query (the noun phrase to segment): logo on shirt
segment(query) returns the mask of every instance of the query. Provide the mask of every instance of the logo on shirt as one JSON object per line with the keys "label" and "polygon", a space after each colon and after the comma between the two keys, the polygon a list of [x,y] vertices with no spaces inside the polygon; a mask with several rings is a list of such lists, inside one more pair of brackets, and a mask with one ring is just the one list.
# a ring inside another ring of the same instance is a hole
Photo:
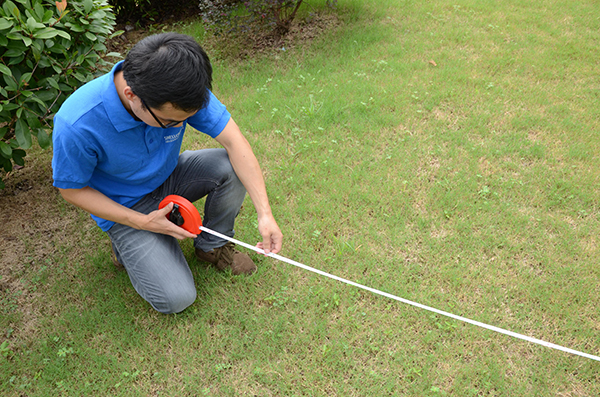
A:
{"label": "logo on shirt", "polygon": [[171,143],[177,141],[181,135],[183,130],[183,128],[181,128],[177,134],[175,134],[164,136],[165,142],[166,143]]}

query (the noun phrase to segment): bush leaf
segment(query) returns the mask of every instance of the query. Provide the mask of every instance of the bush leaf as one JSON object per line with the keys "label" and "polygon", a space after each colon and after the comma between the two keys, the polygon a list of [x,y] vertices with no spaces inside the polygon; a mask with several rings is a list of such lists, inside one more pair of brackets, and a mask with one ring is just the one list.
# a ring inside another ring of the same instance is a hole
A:
{"label": "bush leaf", "polygon": [[12,72],[11,72],[10,68],[9,68],[5,65],[4,64],[0,64],[0,73],[1,73],[8,76],[12,76]]}
{"label": "bush leaf", "polygon": [[0,141],[0,152],[7,158],[11,158],[12,156],[12,149],[9,145],[4,142]]}
{"label": "bush leaf", "polygon": [[6,19],[2,18],[1,20],[0,18],[0,30],[2,30],[10,28],[13,26],[13,23],[10,21]]}
{"label": "bush leaf", "polygon": [[33,36],[38,39],[49,39],[54,37],[59,34],[57,29],[47,27],[45,28],[40,30],[34,33]]}
{"label": "bush leaf", "polygon": [[15,125],[15,136],[19,145],[22,149],[29,149],[32,143],[31,134],[29,127],[26,122],[22,119],[18,119]]}
{"label": "bush leaf", "polygon": [[37,139],[39,144],[41,148],[46,149],[50,147],[51,143],[51,142],[50,138],[46,132],[43,128],[38,128],[37,131]]}

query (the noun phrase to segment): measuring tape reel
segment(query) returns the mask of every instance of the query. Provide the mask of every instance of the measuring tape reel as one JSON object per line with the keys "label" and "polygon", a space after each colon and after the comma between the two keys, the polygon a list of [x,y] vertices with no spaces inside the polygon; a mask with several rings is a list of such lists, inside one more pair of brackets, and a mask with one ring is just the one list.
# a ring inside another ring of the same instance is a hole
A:
{"label": "measuring tape reel", "polygon": [[202,225],[202,219],[197,209],[190,201],[183,197],[176,195],[169,195],[162,200],[159,204],[159,209],[163,208],[172,202],[174,204],[171,212],[166,216],[168,220],[181,227],[187,231],[194,234],[200,233],[200,228]]}

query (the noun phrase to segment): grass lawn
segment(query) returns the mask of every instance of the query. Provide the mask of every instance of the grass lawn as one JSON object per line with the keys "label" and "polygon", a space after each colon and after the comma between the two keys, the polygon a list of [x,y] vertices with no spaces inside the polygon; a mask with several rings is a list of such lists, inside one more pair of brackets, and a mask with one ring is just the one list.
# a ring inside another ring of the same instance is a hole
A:
{"label": "grass lawn", "polygon": [[[286,238],[282,255],[329,273],[432,307],[591,354],[600,355],[600,320],[597,300],[600,289],[600,155],[600,81],[599,77],[600,21],[597,0],[415,1],[405,0],[338,0],[338,24],[306,45],[297,45],[241,61],[226,60],[214,47],[214,92],[227,106],[254,148],[265,174],[272,207]],[[197,283],[198,301],[180,315],[165,316],[155,312],[134,291],[125,272],[113,268],[107,237],[95,228],[88,216],[73,209],[47,187],[48,196],[36,197],[22,191],[19,197],[48,202],[37,232],[17,236],[22,252],[12,271],[3,270],[0,286],[0,395],[13,396],[600,396],[600,363],[481,329],[348,286],[271,259],[251,254],[260,267],[257,275],[234,278],[195,261],[191,241],[182,242]],[[258,242],[256,215],[249,197],[239,216],[235,237],[252,244]],[[213,147],[217,143],[190,130],[184,143],[187,149]],[[43,184],[50,185],[48,151],[27,163],[45,171]],[[183,24],[176,28],[193,35],[203,31],[198,25]],[[7,180],[7,188],[18,192],[18,173]]]}

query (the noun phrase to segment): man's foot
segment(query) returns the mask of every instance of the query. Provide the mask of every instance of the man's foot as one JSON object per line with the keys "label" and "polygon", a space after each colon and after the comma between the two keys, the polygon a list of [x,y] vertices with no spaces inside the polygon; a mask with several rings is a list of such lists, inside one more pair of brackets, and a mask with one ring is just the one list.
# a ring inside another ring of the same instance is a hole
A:
{"label": "man's foot", "polygon": [[234,244],[228,241],[224,246],[216,248],[208,252],[205,252],[200,249],[196,248],[195,251],[196,256],[199,260],[211,263],[221,270],[231,269],[233,275],[239,275],[243,274],[248,275],[254,273],[257,269],[257,267],[249,256],[236,250]]}

